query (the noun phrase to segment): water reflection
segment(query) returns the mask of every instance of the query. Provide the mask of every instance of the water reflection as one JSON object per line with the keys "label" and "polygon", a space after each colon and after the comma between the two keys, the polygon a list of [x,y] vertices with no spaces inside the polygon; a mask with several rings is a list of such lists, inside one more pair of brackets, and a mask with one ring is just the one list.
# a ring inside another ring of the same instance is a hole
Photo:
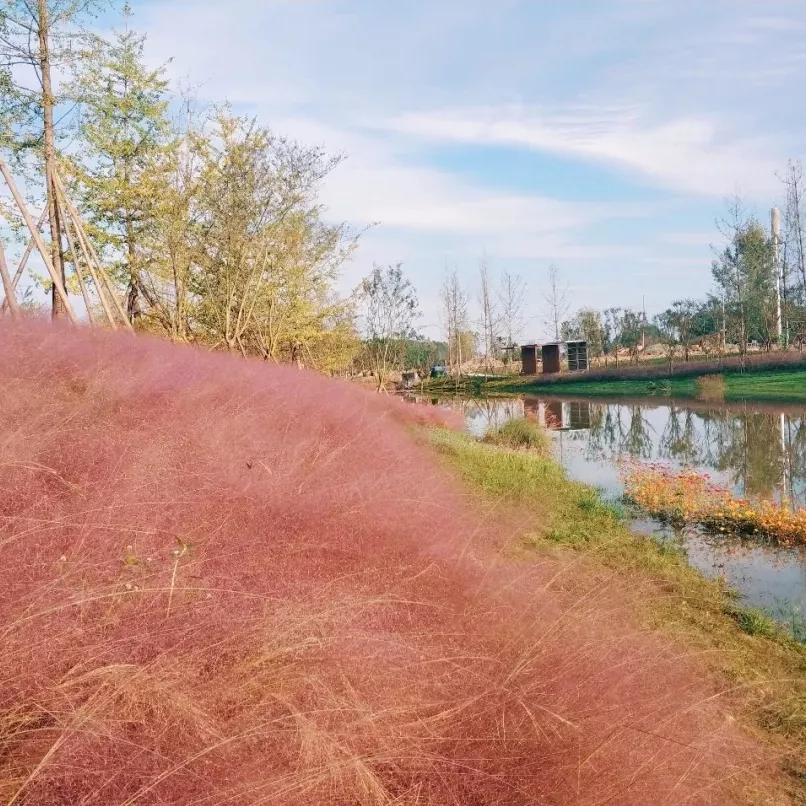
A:
{"label": "water reflection", "polygon": [[[549,429],[558,458],[572,477],[602,489],[613,498],[623,493],[619,469],[622,460],[663,463],[675,468],[689,468],[708,473],[716,482],[732,489],[737,495],[788,502],[794,508],[806,507],[806,408],[745,404],[737,405],[690,402],[658,404],[650,400],[600,400],[526,397],[507,399],[469,399],[447,403],[462,410],[469,431],[478,436],[512,418],[528,416]],[[734,539],[714,538],[694,530],[674,534],[654,521],[635,522],[641,530],[684,541],[691,562],[710,576],[722,576],[751,602],[775,613],[794,605],[806,616],[806,550],[782,548]]]}
{"label": "water reflection", "polygon": [[461,401],[469,430],[478,436],[514,417],[529,416],[554,432],[584,432],[585,457],[590,461],[614,463],[626,459],[667,463],[671,466],[695,468],[706,472],[741,496],[789,501],[794,508],[806,506],[806,411],[759,409],[746,405],[739,408],[674,404],[662,405],[639,402],[570,400],[527,397],[522,399]]}

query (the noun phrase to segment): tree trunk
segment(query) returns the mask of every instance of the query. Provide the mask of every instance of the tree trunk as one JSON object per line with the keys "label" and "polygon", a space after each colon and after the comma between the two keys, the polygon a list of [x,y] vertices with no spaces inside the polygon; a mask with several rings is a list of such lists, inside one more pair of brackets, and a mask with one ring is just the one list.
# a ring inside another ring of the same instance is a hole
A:
{"label": "tree trunk", "polygon": [[127,297],[127,314],[129,321],[133,324],[136,318],[141,315],[140,302],[140,277],[136,262],[137,261],[133,227],[130,216],[127,216],[126,225],[126,236],[127,258],[129,278]]}
{"label": "tree trunk", "polygon": [[[65,272],[64,259],[61,242],[61,214],[58,202],[55,181],[55,130],[53,117],[54,101],[52,90],[49,45],[49,28],[47,0],[38,0],[39,65],[41,73],[42,91],[44,156],[48,212],[51,237],[51,261],[58,276],[65,287]],[[59,318],[67,315],[64,303],[54,287],[52,291],[52,318]]]}

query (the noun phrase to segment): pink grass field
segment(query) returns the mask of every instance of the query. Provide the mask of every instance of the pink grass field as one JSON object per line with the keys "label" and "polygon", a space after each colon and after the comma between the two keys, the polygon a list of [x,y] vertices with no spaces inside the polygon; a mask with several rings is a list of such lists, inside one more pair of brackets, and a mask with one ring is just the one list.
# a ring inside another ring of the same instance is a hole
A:
{"label": "pink grass field", "polygon": [[460,487],[411,426],[434,418],[431,412],[309,373],[140,338],[30,323],[0,325],[0,802],[17,804],[408,804],[501,804],[726,804],[769,793],[776,759],[730,717],[731,701],[683,650],[633,624],[626,591],[560,560],[512,558],[503,548],[517,538],[518,516],[507,518]]}

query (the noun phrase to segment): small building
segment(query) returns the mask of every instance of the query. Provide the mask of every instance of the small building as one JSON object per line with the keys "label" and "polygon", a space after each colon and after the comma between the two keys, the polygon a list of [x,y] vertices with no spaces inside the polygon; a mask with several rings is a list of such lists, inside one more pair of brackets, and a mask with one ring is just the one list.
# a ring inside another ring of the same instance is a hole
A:
{"label": "small building", "polygon": [[536,344],[526,344],[521,346],[521,354],[522,374],[527,375],[536,375],[538,372],[537,368],[538,362],[537,358],[539,346]]}
{"label": "small building", "polygon": [[589,367],[587,342],[583,340],[567,341],[567,358],[569,371],[586,371]]}
{"label": "small building", "polygon": [[542,370],[543,374],[555,374],[561,372],[561,346],[559,342],[543,344],[541,351],[542,359]]}

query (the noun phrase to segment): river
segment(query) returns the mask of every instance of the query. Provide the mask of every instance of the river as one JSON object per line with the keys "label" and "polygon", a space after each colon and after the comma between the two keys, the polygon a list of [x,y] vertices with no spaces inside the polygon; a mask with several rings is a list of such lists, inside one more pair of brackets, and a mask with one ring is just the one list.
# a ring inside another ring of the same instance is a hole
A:
{"label": "river", "polygon": [[[624,492],[619,468],[624,460],[658,464],[708,473],[715,482],[749,498],[785,501],[794,508],[806,507],[806,407],[764,403],[706,403],[647,399],[527,397],[430,401],[462,410],[467,430],[478,437],[512,417],[532,417],[549,429],[555,455],[571,477],[599,488],[607,499],[620,500]],[[806,613],[806,548],[784,548],[756,540],[712,536],[695,527],[676,531],[652,519],[635,517],[632,526],[642,532],[680,541],[693,565],[710,577],[722,577],[749,604],[758,607],[802,633]]]}

